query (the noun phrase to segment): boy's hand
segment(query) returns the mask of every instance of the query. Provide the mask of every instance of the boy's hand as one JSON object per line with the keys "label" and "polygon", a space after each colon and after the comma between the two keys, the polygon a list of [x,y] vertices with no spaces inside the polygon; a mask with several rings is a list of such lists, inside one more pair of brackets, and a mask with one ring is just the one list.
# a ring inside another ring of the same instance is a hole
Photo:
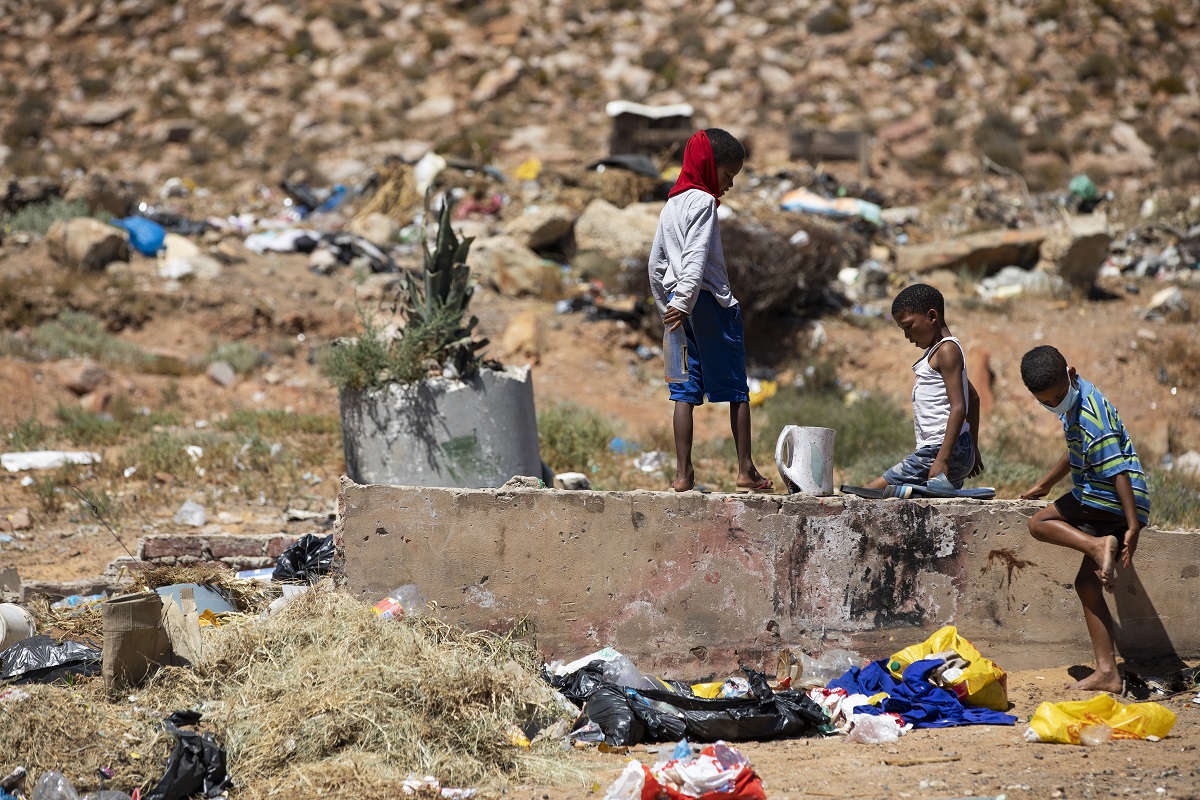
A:
{"label": "boy's hand", "polygon": [[663,318],[667,330],[674,330],[679,327],[687,316],[686,313],[673,306],[668,306]]}
{"label": "boy's hand", "polygon": [[947,474],[948,468],[948,460],[939,458],[934,460],[934,461],[930,469],[928,477],[931,480],[941,475]]}
{"label": "boy's hand", "polygon": [[1131,567],[1134,554],[1136,550],[1140,531],[1140,526],[1129,528],[1126,532],[1124,540],[1124,546],[1121,553],[1121,564],[1123,569],[1128,569]]}
{"label": "boy's hand", "polygon": [[1048,488],[1039,483],[1026,492],[1021,494],[1019,497],[1024,500],[1033,500],[1041,498],[1049,492]]}
{"label": "boy's hand", "polygon": [[981,474],[985,471],[985,466],[980,453],[976,449],[975,456],[975,460],[972,469],[968,475],[969,479],[975,477]]}

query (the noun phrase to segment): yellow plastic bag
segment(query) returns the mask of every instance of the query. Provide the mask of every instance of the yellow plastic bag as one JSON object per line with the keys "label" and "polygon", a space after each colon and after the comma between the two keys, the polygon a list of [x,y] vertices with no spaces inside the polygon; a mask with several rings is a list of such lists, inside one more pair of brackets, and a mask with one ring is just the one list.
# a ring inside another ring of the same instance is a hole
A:
{"label": "yellow plastic bag", "polygon": [[1080,744],[1080,731],[1092,725],[1104,723],[1112,727],[1112,739],[1143,739],[1150,737],[1165,738],[1175,723],[1176,715],[1164,706],[1151,702],[1123,705],[1106,694],[1099,694],[1087,701],[1044,702],[1038,706],[1030,721],[1030,727],[1042,742]]}
{"label": "yellow plastic bag", "polygon": [[704,683],[692,684],[691,687],[694,696],[707,699],[714,699],[719,697],[721,689],[724,684],[724,680]]}
{"label": "yellow plastic bag", "polygon": [[986,708],[998,711],[1008,711],[1007,675],[996,663],[985,657],[967,640],[959,636],[955,626],[946,626],[934,633],[923,643],[906,648],[893,655],[888,661],[889,672],[897,679],[902,678],[903,670],[910,665],[934,654],[953,650],[969,663],[959,678],[952,683],[952,689],[963,704]]}

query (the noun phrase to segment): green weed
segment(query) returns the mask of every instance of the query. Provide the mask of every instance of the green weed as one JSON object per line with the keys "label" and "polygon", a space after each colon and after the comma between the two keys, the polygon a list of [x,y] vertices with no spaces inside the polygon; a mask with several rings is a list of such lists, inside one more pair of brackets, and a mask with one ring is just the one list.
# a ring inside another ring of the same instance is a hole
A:
{"label": "green weed", "polygon": [[273,438],[293,434],[316,434],[327,435],[340,434],[340,421],[336,416],[328,415],[297,414],[281,410],[254,410],[240,409],[233,412],[217,425],[220,430]]}
{"label": "green weed", "polygon": [[42,423],[34,417],[30,417],[17,423],[11,427],[0,429],[0,447],[6,450],[16,452],[44,449],[46,443],[50,440],[51,428]]}
{"label": "green weed", "polygon": [[559,403],[538,414],[538,434],[540,451],[543,460],[557,471],[577,471],[587,473],[602,461],[608,453],[608,446],[616,432],[609,420],[598,412],[570,403]]}
{"label": "green weed", "polygon": [[0,222],[0,226],[14,232],[24,232],[43,237],[55,221],[89,215],[88,206],[82,201],[68,202],[57,196],[43,202],[27,205],[11,215],[5,215]]}
{"label": "green weed", "polygon": [[217,343],[208,353],[206,359],[206,365],[218,361],[225,361],[239,374],[251,373],[262,361],[262,356],[259,350],[251,345],[243,342]]}
{"label": "green weed", "polygon": [[1151,506],[1151,520],[1154,527],[1161,529],[1200,529],[1200,475],[1190,475],[1175,471],[1151,473],[1148,478]]}

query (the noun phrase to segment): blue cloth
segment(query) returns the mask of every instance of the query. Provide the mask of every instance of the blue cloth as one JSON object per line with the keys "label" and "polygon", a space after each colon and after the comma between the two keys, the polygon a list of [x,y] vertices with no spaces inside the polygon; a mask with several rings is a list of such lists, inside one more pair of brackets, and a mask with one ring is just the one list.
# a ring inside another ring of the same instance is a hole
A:
{"label": "blue cloth", "polygon": [[1149,521],[1150,503],[1144,471],[1128,434],[1117,411],[1093,384],[1078,377],[1079,401],[1060,418],[1063,424],[1074,486],[1072,493],[1082,504],[1124,517],[1124,512],[1115,488],[1114,478],[1121,473],[1129,474],[1139,521],[1145,524]]}
{"label": "blue cloth", "polygon": [[133,216],[128,218],[113,220],[112,224],[127,231],[131,246],[141,254],[154,257],[164,246],[165,236],[166,231],[162,225],[143,217]]}
{"label": "blue cloth", "polygon": [[[929,478],[929,472],[941,448],[940,444],[921,447],[885,472],[883,476],[889,485],[926,485]],[[955,442],[947,467],[948,473],[947,477],[955,489],[960,489],[974,466],[975,448],[969,431],[964,431]]]}
{"label": "blue cloth", "polygon": [[688,350],[688,381],[670,384],[670,399],[696,405],[703,404],[705,395],[713,403],[749,401],[749,391],[746,370],[743,322],[739,304],[724,308],[709,291],[701,290],[691,313],[682,323],[686,334]]}
{"label": "blue cloth", "polygon": [[869,696],[885,691],[889,696],[879,706],[863,705],[854,708],[855,712],[876,715],[884,713],[896,713],[915,728],[936,728],[977,724],[996,724],[1011,725],[1016,722],[1016,717],[989,709],[962,705],[955,694],[930,682],[927,677],[945,662],[940,659],[928,659],[912,663],[903,673],[903,681],[898,681],[887,671],[886,660],[875,661],[863,668],[854,667],[827,685],[829,689],[842,688],[850,694],[863,694]]}

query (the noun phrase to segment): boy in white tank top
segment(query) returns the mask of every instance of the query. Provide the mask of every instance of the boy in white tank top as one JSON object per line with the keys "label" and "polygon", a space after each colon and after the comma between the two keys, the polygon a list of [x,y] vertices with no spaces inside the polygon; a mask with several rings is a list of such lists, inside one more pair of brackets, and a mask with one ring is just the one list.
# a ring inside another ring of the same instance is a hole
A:
{"label": "boy in white tank top", "polygon": [[942,474],[956,488],[961,488],[964,480],[982,473],[984,468],[978,448],[978,395],[968,379],[961,343],[951,333],[945,322],[944,298],[936,288],[925,284],[914,284],[901,291],[893,301],[891,312],[893,319],[909,341],[925,353],[913,366],[915,378],[912,400],[917,450],[868,484],[868,488],[882,488],[888,485],[913,484],[922,485]]}

